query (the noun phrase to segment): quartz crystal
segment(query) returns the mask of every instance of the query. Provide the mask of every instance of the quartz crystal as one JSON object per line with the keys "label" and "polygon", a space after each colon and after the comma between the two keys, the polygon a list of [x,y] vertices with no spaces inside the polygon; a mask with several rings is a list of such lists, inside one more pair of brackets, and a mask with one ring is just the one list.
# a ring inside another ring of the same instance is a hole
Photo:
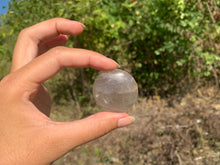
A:
{"label": "quartz crystal", "polygon": [[138,96],[138,89],[137,84],[133,77],[127,72],[120,69],[116,69],[109,71],[101,72],[97,79],[95,81],[93,87],[93,95],[97,104],[98,105],[105,111],[116,111],[114,112],[121,111],[125,111],[129,109],[136,101]]}

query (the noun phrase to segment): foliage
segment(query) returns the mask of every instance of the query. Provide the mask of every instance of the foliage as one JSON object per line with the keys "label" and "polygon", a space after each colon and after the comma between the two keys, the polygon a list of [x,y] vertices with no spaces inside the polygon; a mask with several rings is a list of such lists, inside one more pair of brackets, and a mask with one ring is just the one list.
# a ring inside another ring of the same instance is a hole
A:
{"label": "foliage", "polygon": [[[220,40],[219,36],[220,28],[220,14],[219,12],[220,2],[215,0],[152,0],[148,1],[144,0],[137,1],[133,0],[116,1],[100,0],[65,0],[61,1],[57,0],[11,0],[7,14],[1,16],[2,22],[1,28],[8,27],[9,32],[4,32],[4,36],[1,35],[1,44],[0,48],[3,47],[2,42],[6,42],[10,45],[15,42],[14,36],[18,35],[19,31],[26,27],[41,21],[55,17],[61,17],[76,20],[85,24],[86,28],[83,34],[78,37],[70,37],[70,41],[66,46],[73,47],[79,47],[96,51],[116,60],[129,71],[133,74],[138,83],[141,95],[144,96],[155,94],[166,94],[174,92],[180,87],[184,90],[185,84],[192,82],[198,84],[204,80],[215,80],[216,85],[220,85],[218,80],[220,65],[220,48],[218,44]],[[91,69],[85,69],[71,70],[65,69],[57,78],[53,79],[53,92],[58,100],[68,96],[77,102],[85,104],[91,99],[91,85],[98,72]],[[61,86],[66,89],[56,93]],[[6,45],[4,49],[12,50],[11,47]]]}
{"label": "foliage", "polygon": [[7,42],[9,42],[9,39],[7,37],[8,34],[10,34],[10,32],[8,28],[8,26],[0,26],[0,55],[0,79],[4,77],[4,75],[6,75],[8,73],[9,69],[8,64],[9,66],[9,62],[11,59],[9,48],[12,48],[12,44]]}

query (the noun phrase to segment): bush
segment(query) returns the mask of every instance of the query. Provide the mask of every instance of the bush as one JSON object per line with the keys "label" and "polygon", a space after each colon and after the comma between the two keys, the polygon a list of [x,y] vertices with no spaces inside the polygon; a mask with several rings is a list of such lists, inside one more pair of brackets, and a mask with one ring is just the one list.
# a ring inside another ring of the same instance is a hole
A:
{"label": "bush", "polygon": [[[83,1],[79,0],[74,1],[70,0],[61,1],[55,0],[12,0],[7,14],[2,16],[2,26],[10,26],[13,33],[7,36],[15,37],[21,29],[46,19],[57,17],[62,17],[79,21],[85,24],[86,28],[83,34],[77,37],[70,37],[70,41],[67,46],[72,47],[79,47],[92,50],[97,51],[119,62],[124,68],[132,73],[138,83],[141,96],[147,96],[156,94],[165,95],[172,93],[179,92],[180,89],[185,90],[185,87],[193,85],[200,86],[206,80],[214,80],[215,85],[220,86],[218,81],[220,65],[220,48],[218,44],[220,40],[219,36],[220,28],[219,10],[220,2],[211,0],[153,0],[149,1],[143,0],[138,1],[134,0],[128,0],[120,1],[114,0],[110,1],[106,0],[87,0]],[[91,97],[91,86],[98,72],[91,69],[79,69],[74,71],[66,70],[61,73],[64,78],[61,82],[60,77],[52,80],[54,84],[53,89],[57,89],[65,82],[64,86],[73,100],[87,104]],[[54,90],[54,94],[58,100],[65,96]],[[71,76],[67,75],[74,74]]]}

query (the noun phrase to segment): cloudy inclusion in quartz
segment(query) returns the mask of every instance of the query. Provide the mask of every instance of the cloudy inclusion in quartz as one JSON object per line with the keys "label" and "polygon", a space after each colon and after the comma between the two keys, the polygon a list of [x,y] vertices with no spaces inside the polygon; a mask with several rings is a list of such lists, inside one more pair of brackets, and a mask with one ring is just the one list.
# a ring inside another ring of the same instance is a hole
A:
{"label": "cloudy inclusion in quartz", "polygon": [[130,74],[125,71],[119,69],[115,69],[110,71],[102,72],[101,73],[95,81],[93,87],[93,94],[95,98],[97,104],[105,111],[125,111],[129,109],[136,101],[138,96],[138,89],[137,84],[134,79]]}

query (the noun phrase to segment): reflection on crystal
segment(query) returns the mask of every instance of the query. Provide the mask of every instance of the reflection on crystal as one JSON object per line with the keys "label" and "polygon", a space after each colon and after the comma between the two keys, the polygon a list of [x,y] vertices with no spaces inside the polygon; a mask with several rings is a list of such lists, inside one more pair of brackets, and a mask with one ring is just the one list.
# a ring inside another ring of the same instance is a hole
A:
{"label": "reflection on crystal", "polygon": [[136,102],[138,95],[138,89],[137,84],[132,76],[128,73],[124,71],[119,69],[115,69],[115,70],[105,72],[101,72],[101,73],[96,80],[93,87],[93,94],[95,98],[96,102],[103,110],[108,111],[123,111],[127,110]]}

